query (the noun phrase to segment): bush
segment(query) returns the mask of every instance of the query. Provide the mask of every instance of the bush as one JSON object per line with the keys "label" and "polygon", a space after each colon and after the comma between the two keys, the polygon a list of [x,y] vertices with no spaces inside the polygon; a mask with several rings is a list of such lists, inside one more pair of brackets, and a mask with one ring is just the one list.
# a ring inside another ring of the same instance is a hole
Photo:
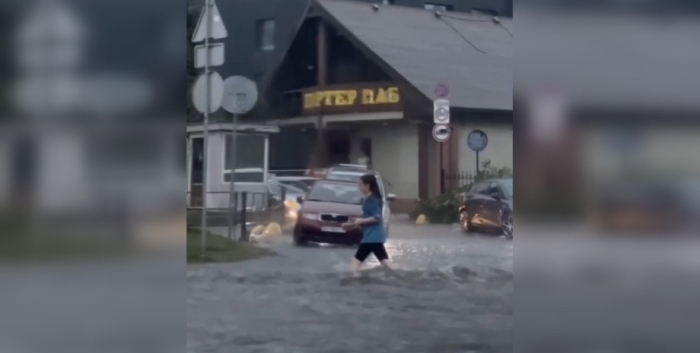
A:
{"label": "bush", "polygon": [[414,210],[410,215],[414,219],[418,217],[421,214],[425,215],[430,223],[439,224],[451,224],[458,221],[458,210],[461,204],[461,192],[457,191],[450,191],[431,199],[420,200]]}
{"label": "bush", "polygon": [[[430,223],[439,224],[451,224],[458,221],[458,210],[462,203],[462,193],[467,190],[472,186],[473,182],[471,182],[463,189],[448,191],[431,199],[424,200],[420,200],[414,210],[409,216],[414,220],[421,214],[425,215]],[[506,167],[493,167],[490,160],[482,161],[482,166],[477,174],[474,178],[474,182],[487,179],[504,178],[512,177],[513,173],[512,168]]]}

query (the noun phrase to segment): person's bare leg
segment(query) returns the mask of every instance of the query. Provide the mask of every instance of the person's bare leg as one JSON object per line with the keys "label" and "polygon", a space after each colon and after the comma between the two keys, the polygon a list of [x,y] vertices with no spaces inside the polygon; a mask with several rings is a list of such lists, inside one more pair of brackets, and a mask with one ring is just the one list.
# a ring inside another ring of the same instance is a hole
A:
{"label": "person's bare leg", "polygon": [[359,277],[360,275],[361,268],[362,262],[361,262],[355,258],[353,258],[351,262],[351,271],[354,277]]}
{"label": "person's bare leg", "polygon": [[383,266],[387,269],[394,271],[396,269],[393,263],[390,259],[386,259],[380,262],[382,266]]}

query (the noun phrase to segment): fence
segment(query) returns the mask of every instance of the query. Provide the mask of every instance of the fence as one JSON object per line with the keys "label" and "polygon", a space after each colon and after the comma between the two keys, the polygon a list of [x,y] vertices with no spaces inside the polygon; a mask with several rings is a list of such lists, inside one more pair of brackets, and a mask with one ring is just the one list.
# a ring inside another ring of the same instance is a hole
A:
{"label": "fence", "polygon": [[[232,215],[229,206],[231,199],[230,193],[226,191],[212,191],[207,193],[207,199],[211,200],[214,195],[218,202],[207,202],[206,221],[208,227],[228,227],[230,220],[233,216],[233,225],[240,228],[240,235],[244,237],[248,235],[248,229],[259,224],[266,224],[270,222],[284,223],[286,211],[284,203],[285,196],[283,190],[281,195],[273,195],[268,192],[237,192],[233,194],[237,198],[236,210]],[[195,191],[187,193],[187,225],[197,227],[202,226],[202,188],[198,187]]]}
{"label": "fence", "polygon": [[460,171],[455,170],[451,171],[444,171],[441,186],[441,191],[444,192],[448,190],[462,190],[472,184],[476,179],[477,174],[469,170],[465,171]]}

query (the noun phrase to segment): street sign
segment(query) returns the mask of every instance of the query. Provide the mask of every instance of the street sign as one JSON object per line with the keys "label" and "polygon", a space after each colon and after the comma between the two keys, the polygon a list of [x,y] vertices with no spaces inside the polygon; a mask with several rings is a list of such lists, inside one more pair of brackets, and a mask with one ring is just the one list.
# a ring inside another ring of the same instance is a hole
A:
{"label": "street sign", "polygon": [[207,53],[209,58],[209,67],[215,66],[219,66],[223,65],[225,61],[224,52],[224,43],[209,43],[208,46],[203,45],[198,45],[194,47],[194,64],[195,68],[204,68],[207,60]]}
{"label": "street sign", "polygon": [[435,124],[433,128],[432,133],[433,136],[436,141],[441,143],[445,142],[449,139],[450,135],[450,129],[448,125],[439,124]]}
{"label": "street sign", "polygon": [[450,108],[448,99],[439,98],[434,101],[434,124],[443,124],[445,125],[450,123]]}
{"label": "street sign", "polygon": [[[223,95],[223,81],[220,75],[214,71],[208,72],[209,80],[205,74],[201,74],[197,79],[193,87],[192,94],[192,98],[193,104],[196,110],[203,114],[213,113],[221,107]],[[209,84],[209,98],[208,112],[207,110],[207,80]]]}
{"label": "street sign", "polygon": [[[200,42],[205,40],[207,35],[207,26],[211,25],[209,37],[211,39],[222,39],[227,37],[228,33],[226,29],[214,0],[204,0],[208,2],[208,6],[206,3],[201,13],[192,38],[192,42],[195,43]],[[209,14],[210,10],[212,14]],[[212,23],[209,23],[210,19]]]}
{"label": "street sign", "polygon": [[477,152],[483,151],[486,147],[488,143],[488,139],[486,134],[480,130],[474,130],[469,133],[467,139],[467,143],[469,148],[474,151]]}
{"label": "street sign", "polygon": [[244,114],[252,110],[256,103],[258,98],[258,91],[256,83],[245,77],[241,76],[230,76],[224,82],[224,95],[222,105],[224,110],[234,114]]}
{"label": "street sign", "polygon": [[434,88],[434,93],[437,98],[448,98],[450,91],[448,84],[440,83]]}

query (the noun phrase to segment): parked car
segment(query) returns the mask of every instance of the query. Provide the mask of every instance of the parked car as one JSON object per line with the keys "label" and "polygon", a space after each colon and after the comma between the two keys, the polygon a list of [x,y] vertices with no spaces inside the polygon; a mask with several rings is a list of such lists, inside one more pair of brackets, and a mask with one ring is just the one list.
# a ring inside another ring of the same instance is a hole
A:
{"label": "parked car", "polygon": [[385,181],[379,173],[361,165],[355,165],[341,164],[339,165],[335,165],[328,170],[325,179],[328,180],[345,181],[355,183],[359,181],[360,177],[366,174],[373,174],[377,179],[378,185],[383,198],[383,216],[384,224],[388,236],[389,223],[391,216],[389,201],[393,200],[397,197],[393,194],[386,194]]}
{"label": "parked car", "polygon": [[[361,204],[363,196],[359,191],[356,182],[329,180],[321,180],[316,182],[311,190],[304,199],[300,198],[298,201],[301,205],[297,222],[294,229],[294,244],[303,245],[310,242],[355,245],[361,242],[362,234],[360,229],[345,230],[340,226],[344,223],[349,222],[362,216]],[[388,236],[388,222],[384,222],[385,230]]]}
{"label": "parked car", "polygon": [[310,190],[310,186],[307,186],[303,183],[299,184],[293,183],[279,177],[275,177],[268,180],[268,187],[273,201],[279,204],[280,203],[284,204],[285,210],[285,222],[296,222],[297,218],[297,214],[300,207],[298,201],[301,197],[303,199]]}
{"label": "parked car", "polygon": [[463,231],[468,232],[476,229],[494,231],[510,239],[513,238],[513,179],[493,179],[475,182],[464,195],[464,200],[459,210],[459,223]]}
{"label": "parked car", "polygon": [[274,180],[278,182],[283,185],[287,185],[301,189],[307,192],[311,189],[316,180],[319,180],[319,178],[306,176],[285,176],[283,177],[274,177]]}

